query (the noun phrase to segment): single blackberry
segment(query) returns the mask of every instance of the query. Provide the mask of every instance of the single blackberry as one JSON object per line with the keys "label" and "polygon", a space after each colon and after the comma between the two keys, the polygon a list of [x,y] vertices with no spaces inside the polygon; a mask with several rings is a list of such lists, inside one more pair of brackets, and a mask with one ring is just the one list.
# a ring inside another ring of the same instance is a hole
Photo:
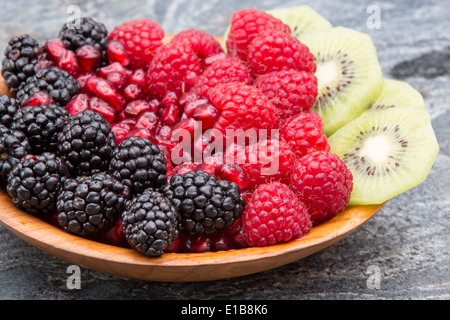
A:
{"label": "single blackberry", "polygon": [[95,21],[95,20],[89,17],[84,17],[79,20],[79,25],[76,27],[68,26],[68,24],[64,24],[59,34],[59,38],[61,38],[68,50],[75,51],[85,45],[92,45],[96,47],[101,54],[101,61],[104,65],[107,61],[106,49],[108,42],[108,31],[106,27],[103,23]]}
{"label": "single blackberry", "polygon": [[58,136],[71,116],[69,112],[64,108],[57,105],[41,105],[39,106],[25,106],[18,111],[14,117],[11,125],[11,129],[24,132],[32,146],[32,154],[40,154],[44,152],[56,152],[58,144]]}
{"label": "single blackberry", "polygon": [[110,164],[109,171],[116,179],[128,186],[133,194],[138,194],[149,188],[161,188],[167,181],[167,172],[166,159],[163,153],[158,146],[152,143],[149,139],[132,136],[120,143],[117,148],[113,151]]}
{"label": "single blackberry", "polygon": [[31,94],[41,91],[47,91],[56,103],[64,107],[77,93],[78,95],[80,88],[78,82],[67,72],[55,67],[51,67],[46,69],[41,69],[34,75],[28,78],[27,79],[25,85],[17,92],[16,97],[21,105]]}
{"label": "single blackberry", "polygon": [[36,74],[36,66],[38,59],[38,57],[42,51],[36,39],[26,34],[19,36],[15,36],[10,39],[4,53],[5,57],[2,62],[2,75],[9,90],[12,94],[16,94],[24,85],[27,79]]}
{"label": "single blackberry", "polygon": [[11,130],[3,125],[0,125],[0,176],[1,182],[6,182],[8,174],[20,161],[23,157],[27,155],[31,150],[31,145],[23,132],[15,130]]}
{"label": "single blackberry", "polygon": [[16,113],[19,109],[19,106],[16,99],[12,98],[5,94],[0,94],[0,124],[5,126],[9,128],[11,124],[13,118]]}
{"label": "single blackberry", "polygon": [[56,200],[62,178],[65,174],[65,168],[60,158],[51,153],[46,153],[37,156],[33,155],[26,155],[11,171],[8,177],[6,189],[8,194],[11,198],[13,203],[16,207],[33,215],[49,214],[54,213],[56,206]]}
{"label": "single blackberry", "polygon": [[190,234],[212,234],[223,228],[230,227],[242,214],[245,207],[245,202],[241,196],[241,189],[236,183],[222,180],[203,171],[198,170],[186,173],[182,175],[178,174],[173,175],[169,182],[162,190],[166,197],[170,199],[180,214],[181,218],[179,228]]}
{"label": "single blackberry", "polygon": [[71,233],[84,236],[95,233],[111,226],[120,216],[129,197],[129,189],[110,175],[106,173],[102,172],[88,176],[81,176],[74,178],[70,177],[63,179],[61,189],[56,202],[58,224],[65,230]]}
{"label": "single blackberry", "polygon": [[178,231],[177,227],[179,216],[177,212],[169,200],[161,193],[150,188],[146,190],[132,200],[131,201],[122,215],[122,224],[125,237],[131,247],[148,256],[159,256],[163,253],[165,249],[171,246],[178,235]]}
{"label": "single blackberry", "polygon": [[73,176],[84,175],[88,175],[108,170],[112,152],[116,148],[115,135],[111,130],[111,125],[98,113],[87,110],[76,115],[69,120],[58,137],[58,148],[57,152],[64,160],[70,172]]}

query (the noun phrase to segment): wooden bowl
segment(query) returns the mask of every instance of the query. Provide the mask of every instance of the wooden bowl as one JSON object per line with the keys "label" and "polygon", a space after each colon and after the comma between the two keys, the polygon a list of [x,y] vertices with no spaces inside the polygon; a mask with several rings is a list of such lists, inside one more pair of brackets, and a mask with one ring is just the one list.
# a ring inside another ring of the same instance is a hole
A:
{"label": "wooden bowl", "polygon": [[[157,258],[147,257],[132,249],[113,246],[79,237],[68,233],[20,210],[14,206],[5,191],[0,190],[0,222],[9,230],[32,245],[50,254],[68,262],[101,272],[122,277],[153,281],[176,282],[206,281],[243,276],[275,268],[298,260],[321,250],[335,243],[358,228],[382,208],[384,204],[368,206],[355,206],[347,208],[344,212],[330,220],[315,227],[303,238],[267,247],[255,247],[216,252],[198,253],[166,253]],[[8,94],[8,91],[0,75],[0,93]],[[165,40],[166,43],[172,36],[168,36]]]}

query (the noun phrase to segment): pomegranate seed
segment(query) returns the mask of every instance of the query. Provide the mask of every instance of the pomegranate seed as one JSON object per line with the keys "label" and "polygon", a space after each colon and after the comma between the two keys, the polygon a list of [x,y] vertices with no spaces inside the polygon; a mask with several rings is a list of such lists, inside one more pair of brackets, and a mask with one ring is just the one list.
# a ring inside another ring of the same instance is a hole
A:
{"label": "pomegranate seed", "polygon": [[114,108],[104,101],[96,97],[92,97],[89,101],[89,109],[102,115],[107,122],[112,123],[116,116]]}
{"label": "pomegranate seed", "polygon": [[100,61],[101,55],[100,51],[95,47],[92,45],[83,45],[77,49],[75,53],[77,58],[80,70],[81,73],[87,72],[94,71],[97,67]]}
{"label": "pomegranate seed", "polygon": [[149,101],[149,104],[151,111],[155,113],[155,114],[159,114],[160,104],[159,100],[155,99]]}
{"label": "pomegranate seed", "polygon": [[173,104],[169,105],[167,105],[163,110],[161,116],[161,120],[163,124],[171,126],[175,125],[179,120],[180,115],[180,111],[177,105]]}
{"label": "pomegranate seed", "polygon": [[128,78],[131,75],[132,71],[125,68],[119,63],[117,62],[115,62],[103,67],[97,70],[97,76],[106,79],[108,73],[113,72],[117,72],[121,73]]}
{"label": "pomegranate seed", "polygon": [[129,79],[129,83],[132,84],[134,84],[142,88],[145,88],[147,84],[147,77],[146,72],[142,69],[135,69]]}
{"label": "pomegranate seed", "polygon": [[119,218],[112,227],[101,232],[99,236],[99,241],[113,246],[128,248],[130,247],[127,241],[123,232],[122,222],[122,218]]}
{"label": "pomegranate seed", "polygon": [[190,103],[199,100],[199,98],[197,94],[193,91],[190,91],[183,93],[179,99],[179,104],[183,109]]}
{"label": "pomegranate seed", "polygon": [[177,145],[177,142],[172,141],[164,138],[158,135],[157,135],[154,140],[156,141],[154,142],[160,146],[164,146],[171,150]]}
{"label": "pomegranate seed", "polygon": [[139,138],[145,138],[150,140],[153,142],[155,142],[155,138],[153,133],[149,130],[146,128],[142,128],[140,129],[136,129],[127,134],[127,138],[132,137],[130,136],[135,136]]}
{"label": "pomegranate seed", "polygon": [[88,95],[84,94],[78,94],[72,98],[66,106],[66,109],[70,114],[75,115],[81,112],[82,112],[86,111],[89,107],[89,99]]}
{"label": "pomegranate seed", "polygon": [[184,163],[174,167],[174,173],[182,175],[188,172],[194,171],[197,169],[198,165],[194,163]]}
{"label": "pomegranate seed", "polygon": [[234,182],[242,189],[240,190],[246,189],[247,185],[245,174],[243,170],[238,164],[230,163],[224,163],[219,169],[218,171],[218,175],[219,179]]}
{"label": "pomegranate seed", "polygon": [[35,70],[38,71],[42,69],[47,69],[52,67],[56,67],[56,65],[54,61],[47,59],[45,54],[41,54],[38,58],[38,60],[35,67]]}
{"label": "pomegranate seed", "polygon": [[125,99],[105,80],[101,79],[97,83],[95,90],[96,94],[97,97],[103,100],[109,104],[117,111],[119,111],[123,109],[126,103]]}
{"label": "pomegranate seed", "polygon": [[46,41],[44,45],[46,54],[47,54],[48,58],[52,60],[53,62],[57,63],[59,59],[62,55],[67,49],[62,40],[63,39],[57,38],[51,38]]}
{"label": "pomegranate seed", "polygon": [[83,92],[84,92],[86,84],[87,79],[94,76],[93,73],[83,73],[85,74],[80,74],[76,79],[80,87],[80,91]]}
{"label": "pomegranate seed", "polygon": [[191,102],[187,104],[186,105],[184,109],[184,115],[185,113],[188,118],[193,117],[194,113],[198,106],[209,103],[207,99],[198,99],[196,100]]}
{"label": "pomegranate seed", "polygon": [[144,97],[144,93],[143,89],[139,86],[135,84],[129,84],[123,89],[122,93],[124,98],[129,102],[135,100],[143,99]]}
{"label": "pomegranate seed", "polygon": [[164,253],[176,253],[180,251],[182,247],[182,242],[180,237],[177,237],[174,241],[171,246],[170,246],[164,250]]}
{"label": "pomegranate seed", "polygon": [[222,251],[229,250],[235,248],[234,244],[230,235],[226,233],[222,232],[220,232],[212,236],[212,246],[211,251]]}
{"label": "pomegranate seed", "polygon": [[222,157],[210,156],[206,158],[205,158],[203,163],[198,166],[196,170],[201,170],[212,175],[217,176],[220,169],[222,165]]}
{"label": "pomegranate seed", "polygon": [[106,76],[106,80],[116,89],[120,91],[121,90],[124,88],[127,83],[127,78],[122,73],[116,72],[111,72]]}
{"label": "pomegranate seed", "polygon": [[53,99],[48,92],[44,91],[39,91],[31,95],[26,99],[23,102],[21,106],[22,108],[26,106],[33,106],[48,105],[53,104],[55,103]]}
{"label": "pomegranate seed", "polygon": [[178,105],[178,98],[176,94],[177,93],[171,92],[167,92],[162,99],[161,102],[163,106],[176,105]]}
{"label": "pomegranate seed", "polygon": [[91,76],[85,80],[85,83],[83,92],[88,94],[91,95],[96,95],[97,85],[100,80],[103,80],[99,77],[95,76]]}
{"label": "pomegranate seed", "polygon": [[211,239],[209,236],[204,234],[199,234],[201,235],[186,236],[182,249],[183,252],[190,253],[199,253],[211,251]]}
{"label": "pomegranate seed", "polygon": [[136,122],[135,127],[137,129],[141,129],[145,128],[151,132],[153,134],[155,134],[159,121],[158,117],[152,112],[143,112]]}
{"label": "pomegranate seed", "polygon": [[113,132],[114,132],[116,139],[116,145],[125,140],[126,140],[128,134],[132,131],[132,127],[129,125],[121,123],[116,123],[112,125],[111,130]]}
{"label": "pomegranate seed", "polygon": [[192,117],[196,120],[202,122],[202,129],[205,130],[212,129],[219,116],[219,111],[213,105],[209,104],[202,104],[198,106],[197,107],[194,112]]}
{"label": "pomegranate seed", "polygon": [[76,55],[73,51],[67,50],[65,51],[64,51],[60,57],[57,62],[57,66],[62,70],[67,71],[71,76],[75,77],[79,75],[80,71]]}
{"label": "pomegranate seed", "polygon": [[124,113],[126,117],[129,117],[136,118],[144,112],[150,112],[154,113],[150,105],[147,101],[143,100],[136,100],[128,103],[124,109]]}
{"label": "pomegranate seed", "polygon": [[118,63],[125,67],[129,65],[130,61],[131,60],[127,57],[126,52],[124,48],[122,43],[119,41],[110,41],[108,44],[106,49],[108,58],[111,64],[112,63]]}
{"label": "pomegranate seed", "polygon": [[163,139],[170,140],[172,135],[172,128],[168,126],[161,126],[161,127],[158,131],[158,136],[162,138]]}
{"label": "pomegranate seed", "polygon": [[187,119],[179,122],[172,127],[172,135],[178,137],[176,138],[178,141],[179,137],[178,139],[179,136],[183,136],[184,134],[185,133],[180,130],[186,130],[190,133],[189,134],[192,141],[194,138],[195,133],[198,128],[198,122],[191,118]]}
{"label": "pomegranate seed", "polygon": [[[119,123],[127,125],[131,127],[134,131],[137,119],[133,118],[126,118],[119,122]],[[117,117],[116,118],[117,120]]]}
{"label": "pomegranate seed", "polygon": [[173,174],[173,166],[171,158],[171,153],[168,147],[164,145],[160,145],[156,143],[157,144],[159,149],[163,152],[164,155],[166,160],[167,174]]}

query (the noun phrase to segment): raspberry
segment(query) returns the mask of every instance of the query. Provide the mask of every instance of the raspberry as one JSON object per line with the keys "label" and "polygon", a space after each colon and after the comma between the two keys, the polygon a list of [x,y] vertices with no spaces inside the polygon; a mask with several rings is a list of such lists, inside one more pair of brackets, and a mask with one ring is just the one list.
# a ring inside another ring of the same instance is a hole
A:
{"label": "raspberry", "polygon": [[260,89],[277,108],[281,119],[286,119],[301,112],[308,111],[313,107],[318,94],[318,86],[316,76],[312,73],[290,69],[291,70],[276,71],[257,77],[254,82],[254,85]]}
{"label": "raspberry", "polygon": [[260,90],[252,86],[236,82],[216,86],[211,92],[210,98],[212,103],[221,113],[214,127],[223,133],[226,133],[225,129],[256,129],[257,133],[261,129],[277,129],[279,126],[279,120],[276,108]]}
{"label": "raspberry", "polygon": [[108,37],[109,41],[113,41],[116,40],[122,42],[127,56],[130,60],[129,68],[134,69],[147,67],[157,51],[162,45],[162,40],[164,36],[164,29],[154,21],[149,19],[135,19],[137,20],[127,21],[120,25],[115,27]]}
{"label": "raspberry", "polygon": [[343,161],[336,155],[328,152],[320,151],[316,151],[302,157],[292,170],[293,170],[290,181],[291,188],[307,206],[312,222],[316,224],[332,218],[344,210],[349,200],[353,186],[353,179],[352,174]]}
{"label": "raspberry", "polygon": [[225,58],[215,61],[209,65],[198,79],[192,90],[199,96],[202,97],[209,98],[209,94],[212,88],[219,84],[223,84],[233,82],[240,82],[251,85],[252,79],[250,70],[239,60],[227,56]]}
{"label": "raspberry", "polygon": [[280,20],[267,13],[259,11],[253,8],[249,8],[234,12],[231,18],[231,22],[227,40],[226,43],[227,50],[229,55],[240,58],[245,61],[247,56],[247,50],[250,43],[255,37],[266,30],[273,31],[278,30],[291,35],[291,31],[289,26],[285,24]]}
{"label": "raspberry", "polygon": [[330,147],[326,136],[323,132],[323,122],[320,116],[314,112],[309,112],[305,113],[301,113],[286,120],[280,128],[280,139],[288,144],[297,157],[299,158],[314,151],[329,151]]}
{"label": "raspberry", "polygon": [[309,51],[308,47],[303,44],[295,37],[280,31],[265,32],[257,36],[250,44],[248,48],[247,62],[254,76],[257,76],[271,72],[292,69],[314,73],[317,67],[315,63],[313,54]]}
{"label": "raspberry", "polygon": [[242,225],[245,238],[250,246],[266,246],[288,241],[292,239],[301,237],[307,234],[312,226],[306,205],[298,199],[296,195],[287,185],[277,182],[259,186],[253,193],[250,201],[247,205],[242,218]]}
{"label": "raspberry", "polygon": [[185,92],[189,91],[190,87],[195,83],[198,77],[202,72],[202,67],[200,61],[194,51],[190,46],[180,45],[169,43],[160,49],[156,54],[149,66],[147,74],[148,86],[148,91],[153,98],[162,99],[167,92],[174,92],[177,96],[181,96]]}
{"label": "raspberry", "polygon": [[246,146],[245,149],[238,151],[236,155],[236,160],[243,170],[247,181],[247,188],[252,189],[256,188],[259,184],[269,183],[273,181],[277,181],[288,184],[290,179],[291,169],[294,164],[296,159],[294,154],[287,143],[274,139],[268,139]]}
{"label": "raspberry", "polygon": [[203,31],[194,29],[189,29],[180,32],[174,36],[171,40],[172,43],[181,43],[179,44],[190,46],[201,60],[205,59],[216,54],[223,53],[223,50],[219,42],[211,35]]}

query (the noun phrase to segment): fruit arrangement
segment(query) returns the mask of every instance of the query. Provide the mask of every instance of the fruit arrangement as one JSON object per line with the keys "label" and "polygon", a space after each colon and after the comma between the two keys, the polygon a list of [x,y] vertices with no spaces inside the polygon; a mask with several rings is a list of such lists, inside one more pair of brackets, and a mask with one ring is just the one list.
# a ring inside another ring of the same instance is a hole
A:
{"label": "fruit arrangement", "polygon": [[77,27],[62,26],[60,33],[42,44],[27,34],[11,37],[2,64],[2,76],[10,94],[0,95],[0,178],[13,204],[20,209],[74,235],[114,245],[132,248],[151,258],[174,252],[190,253],[267,246],[302,238],[316,225],[332,219],[352,205],[380,204],[421,183],[431,170],[439,149],[422,95],[406,83],[384,78],[378,62],[376,50],[369,36],[344,27],[334,27],[324,18],[307,6],[262,11],[252,8],[236,11],[224,36],[220,38],[192,28],[169,37],[156,22],[149,19],[136,19],[116,26],[110,33],[103,24],[88,17],[82,18]]}

